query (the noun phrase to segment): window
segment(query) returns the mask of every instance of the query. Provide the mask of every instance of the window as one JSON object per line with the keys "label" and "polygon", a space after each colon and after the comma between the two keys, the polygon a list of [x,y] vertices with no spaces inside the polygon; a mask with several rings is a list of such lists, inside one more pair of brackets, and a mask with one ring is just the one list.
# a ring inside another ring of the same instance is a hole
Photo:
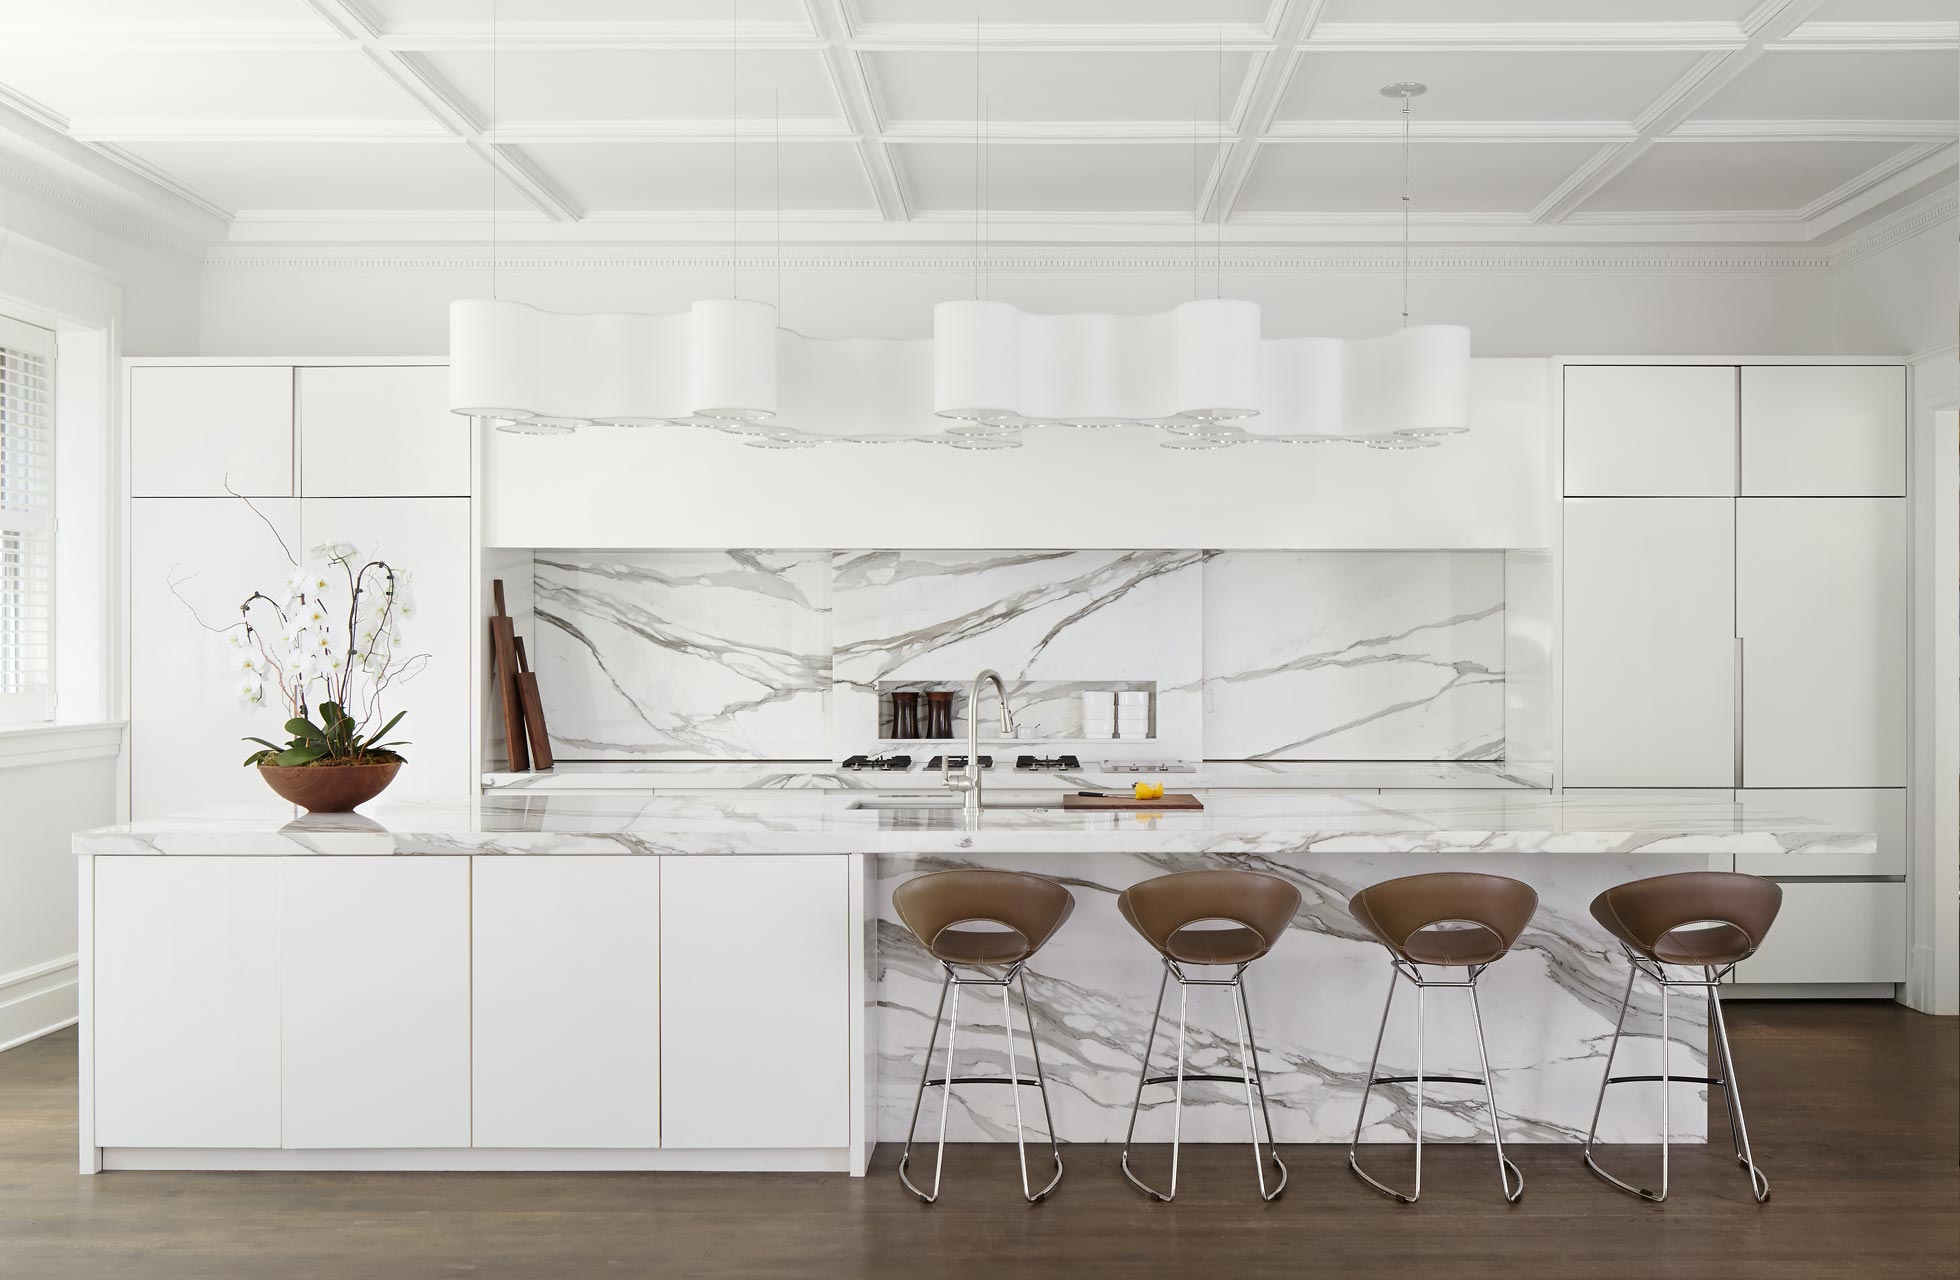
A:
{"label": "window", "polygon": [[54,711],[53,628],[54,499],[53,332],[0,316],[0,723],[51,719]]}

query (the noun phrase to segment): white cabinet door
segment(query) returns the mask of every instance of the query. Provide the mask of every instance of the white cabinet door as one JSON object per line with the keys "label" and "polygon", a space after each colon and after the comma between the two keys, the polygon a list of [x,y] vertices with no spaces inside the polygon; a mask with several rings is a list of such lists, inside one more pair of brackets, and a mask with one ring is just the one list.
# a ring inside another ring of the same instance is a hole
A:
{"label": "white cabinet door", "polygon": [[[650,1148],[660,1145],[659,931],[660,857],[567,857],[484,857],[473,859],[473,1142],[477,1147]],[[690,965],[691,980],[712,987],[718,960]]]}
{"label": "white cabinet door", "polygon": [[1813,789],[1758,789],[1738,791],[1737,798],[1751,822],[1772,823],[1776,818],[1794,816],[1825,823],[1847,832],[1874,832],[1878,838],[1876,854],[1834,853],[1828,840],[1802,844],[1781,852],[1737,854],[1735,870],[1763,876],[1905,876],[1907,869],[1907,789]]}
{"label": "white cabinet door", "polygon": [[1779,914],[1758,954],[1738,966],[1733,977],[1741,983],[1882,983],[1906,980],[1906,884],[1899,882],[1783,882],[1784,898]]}
{"label": "white cabinet door", "polygon": [[1867,498],[1741,499],[1737,504],[1737,626],[1743,641],[1743,785],[1750,787],[1893,787],[1907,784],[1907,583],[1910,551],[1908,500]]}
{"label": "white cabinet door", "polygon": [[277,705],[242,708],[237,697],[243,679],[211,626],[225,627],[239,619],[238,606],[255,589],[277,594],[290,566],[279,540],[298,551],[300,534],[296,499],[212,499],[138,499],[131,503],[131,808],[136,820],[230,803],[269,801],[271,795],[260,776],[240,763],[253,748],[241,739],[248,735],[279,741],[285,714]]}
{"label": "white cabinet door", "polygon": [[171,856],[98,857],[95,866],[93,985],[96,1142],[101,1146],[275,1148],[281,1144],[277,858]]}
{"label": "white cabinet door", "polygon": [[1726,787],[1735,782],[1734,501],[1709,498],[1623,499],[1572,499],[1564,502],[1563,782],[1572,787]]}
{"label": "white cabinet door", "polygon": [[470,491],[470,419],[448,411],[448,371],[446,366],[354,366],[346,367],[303,367],[296,371],[295,412],[300,452],[300,493],[306,497],[421,496],[467,496]]}
{"label": "white cabinet door", "polygon": [[411,744],[402,750],[407,762],[387,791],[388,800],[458,800],[474,795],[469,737],[472,641],[477,633],[470,611],[470,530],[468,499],[308,499],[301,502],[301,534],[305,546],[344,540],[357,546],[364,557],[378,557],[411,574],[415,612],[404,626],[402,655],[429,655],[421,671],[385,690],[375,729],[398,710],[407,712],[394,734]]}
{"label": "white cabinet door", "polygon": [[1748,496],[1901,496],[1905,494],[1906,454],[1905,369],[1897,366],[1750,366],[1741,372],[1741,424],[1742,494]]}
{"label": "white cabinet door", "polygon": [[669,1148],[841,1148],[849,1142],[850,911],[847,855],[759,856],[679,856],[662,858],[661,938],[662,1146]]}
{"label": "white cabinet door", "polygon": [[469,858],[437,856],[338,856],[280,858],[281,940],[280,952],[282,1145],[288,1148],[432,1148],[470,1145],[470,1021]]}
{"label": "white cabinet door", "polygon": [[1736,420],[1736,368],[1729,366],[1623,366],[1567,366],[1565,371],[1564,492],[1572,496],[1727,496],[1735,494]]}
{"label": "white cabinet door", "polygon": [[225,367],[141,366],[131,369],[129,417],[133,496],[222,496],[232,492],[256,497],[293,495],[293,369],[279,366]]}

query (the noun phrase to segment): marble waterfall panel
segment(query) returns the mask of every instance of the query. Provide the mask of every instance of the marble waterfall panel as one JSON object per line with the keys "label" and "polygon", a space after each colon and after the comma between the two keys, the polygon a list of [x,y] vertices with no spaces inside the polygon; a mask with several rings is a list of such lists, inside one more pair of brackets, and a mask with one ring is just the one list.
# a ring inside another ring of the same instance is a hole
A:
{"label": "marble waterfall panel", "polygon": [[[884,749],[877,739],[879,683],[957,684],[963,690],[980,669],[992,666],[1008,682],[1027,751],[1042,750],[1039,739],[1062,739],[1080,731],[1079,689],[1129,681],[1157,683],[1154,738],[1109,744],[1113,752],[1161,758],[1201,759],[1201,569],[1207,553],[1193,550],[1067,551],[880,551],[838,552],[833,587],[836,751],[840,754]],[[997,735],[990,697],[983,702],[982,736]],[[964,707],[955,733],[965,734]]]}
{"label": "marble waterfall panel", "polygon": [[556,752],[562,759],[826,759],[830,757],[831,554],[826,551],[539,551],[535,559],[536,665]]}
{"label": "marble waterfall panel", "polygon": [[[1345,1143],[1352,1136],[1391,971],[1384,951],[1355,924],[1345,905],[1354,891],[1383,879],[1438,869],[1436,853],[1314,853],[1302,856],[1217,854],[1159,860],[1144,854],[996,854],[972,859],[882,854],[877,861],[880,1139],[904,1140],[944,973],[891,913],[891,889],[915,874],[971,864],[1049,875],[1071,887],[1077,909],[1027,968],[1026,986],[1058,1131],[1069,1142],[1122,1142],[1163,971],[1159,958],[1118,914],[1113,901],[1121,888],[1151,876],[1211,866],[1247,867],[1284,876],[1302,891],[1303,903],[1287,935],[1247,971],[1247,991],[1278,1142]],[[1479,993],[1499,1111],[1508,1141],[1567,1142],[1584,1139],[1629,968],[1618,947],[1591,919],[1586,907],[1597,891],[1640,876],[1707,867],[1706,855],[1630,851],[1586,854],[1448,855],[1449,866],[1512,875],[1534,884],[1542,898],[1537,916],[1512,953],[1485,971]],[[1468,995],[1459,989],[1427,992],[1426,1071],[1475,1077],[1480,1074]],[[1187,1072],[1235,1075],[1239,1048],[1231,1004],[1223,988],[1190,989]],[[1003,1075],[1009,1072],[998,991],[968,987],[960,1004],[957,1073]],[[1230,1084],[1186,1084],[1184,1139],[1243,1143],[1247,1135],[1243,1091]],[[1433,1083],[1424,1094],[1428,1140],[1488,1140],[1489,1120],[1482,1088]],[[962,1141],[1014,1139],[1013,1101],[1003,1089],[980,1085],[953,1091],[948,1137]],[[1656,1074],[1660,1065],[1661,1005],[1656,986],[1638,982],[1615,1064],[1616,1074]],[[1600,1133],[1610,1142],[1657,1142],[1663,1120],[1654,1087],[1623,1086],[1610,1091]],[[1706,1006],[1698,991],[1671,1000],[1669,1068],[1679,1074],[1706,1075]],[[1406,1142],[1414,1132],[1413,1086],[1378,1086],[1370,1099],[1364,1142]],[[1403,981],[1388,1020],[1379,1075],[1413,1075],[1415,1000]],[[1672,1128],[1676,1140],[1698,1141],[1707,1134],[1706,1088],[1676,1085]],[[1146,1088],[1136,1141],[1169,1142],[1173,1088]],[[1174,1072],[1179,989],[1171,983],[1151,1060],[1153,1074]],[[1017,1065],[1028,1070],[1028,1044],[1017,995],[1014,1006]],[[937,1091],[927,1098],[921,1136],[937,1136]],[[1040,1101],[1030,1090],[1022,1099],[1024,1117],[1040,1132]],[[944,1069],[942,1033],[933,1074]]]}
{"label": "marble waterfall panel", "polygon": [[1211,556],[1204,565],[1204,754],[1211,759],[1475,760],[1505,755],[1505,570],[1503,552],[1411,551],[1347,552],[1226,551]]}

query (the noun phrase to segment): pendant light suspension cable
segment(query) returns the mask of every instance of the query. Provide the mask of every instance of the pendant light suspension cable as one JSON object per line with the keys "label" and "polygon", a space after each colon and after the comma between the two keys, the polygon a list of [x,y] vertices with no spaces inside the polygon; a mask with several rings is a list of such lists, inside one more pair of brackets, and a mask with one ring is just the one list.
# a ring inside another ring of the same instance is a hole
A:
{"label": "pendant light suspension cable", "polygon": [[739,168],[739,21],[740,0],[730,0],[731,65],[730,80],[730,238],[731,249],[730,272],[730,298],[739,298],[738,266]]}
{"label": "pendant light suspension cable", "polygon": [[973,168],[973,231],[974,237],[972,294],[977,301],[981,296],[981,281],[982,137],[981,25],[982,19],[981,0],[975,0],[973,15],[973,57],[972,78],[974,145]]}
{"label": "pendant light suspension cable", "polygon": [[780,150],[781,142],[780,119],[780,90],[775,90],[772,99],[773,140],[772,146],[773,192],[775,211],[775,304],[780,316],[782,300],[782,208]]}
{"label": "pendant light suspension cable", "polygon": [[1401,322],[1407,328],[1410,320],[1409,288],[1411,261],[1411,213],[1410,162],[1411,138],[1411,99],[1426,92],[1426,85],[1416,82],[1398,82],[1381,87],[1381,96],[1401,99],[1402,131],[1402,178],[1401,203],[1403,236]]}
{"label": "pendant light suspension cable", "polygon": [[498,180],[497,149],[498,126],[500,118],[498,96],[499,83],[498,28],[498,0],[490,0],[491,36],[491,106],[489,126],[488,165],[490,186],[491,238],[490,266],[491,296],[494,301],[498,295]]}
{"label": "pendant light suspension cable", "polygon": [[[1217,118],[1217,141],[1218,155],[1222,158],[1226,125],[1223,98],[1223,27],[1220,23],[1216,29],[1215,70],[1215,111]],[[1223,210],[1214,219],[1215,252],[1214,257],[1214,298],[1222,297],[1222,236]]]}

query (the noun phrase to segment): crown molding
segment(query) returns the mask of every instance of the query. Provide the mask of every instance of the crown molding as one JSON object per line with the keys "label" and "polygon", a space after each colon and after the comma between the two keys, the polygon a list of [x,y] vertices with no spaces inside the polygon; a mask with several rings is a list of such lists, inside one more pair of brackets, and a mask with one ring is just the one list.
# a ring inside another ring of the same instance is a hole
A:
{"label": "crown molding", "polygon": [[1851,265],[1942,224],[1960,219],[1960,190],[1949,184],[1839,239],[1829,247],[1830,263],[1834,269]]}
{"label": "crown molding", "polygon": [[206,251],[202,244],[179,235],[161,225],[94,196],[48,170],[0,148],[0,186],[47,205],[137,246],[192,262],[202,261]]}
{"label": "crown molding", "polygon": [[1317,25],[1303,46],[1310,50],[1318,47],[1348,51],[1402,51],[1427,48],[1460,51],[1492,51],[1520,49],[1568,51],[1715,50],[1742,48],[1749,40],[1743,28],[1732,22],[1506,22],[1498,23],[1396,22],[1390,23],[1324,22]]}
{"label": "crown molding", "polygon": [[[1410,265],[1422,272],[1734,272],[1823,270],[1832,264],[1825,251],[1805,246],[1695,245],[1670,244],[1647,247],[1597,246],[1544,246],[1417,248]],[[482,247],[391,245],[355,246],[226,245],[212,249],[204,259],[209,270],[327,270],[490,271],[493,256]],[[588,247],[510,247],[495,254],[495,269],[507,273],[615,272],[705,268],[770,269],[778,264],[774,253],[743,253],[732,264],[726,248],[592,246]],[[995,273],[1188,271],[1192,260],[1188,246],[1137,247],[1125,250],[1089,247],[990,251],[983,261]],[[784,251],[779,264],[786,270],[972,271],[976,261],[970,250],[878,246],[796,247]],[[1225,271],[1392,272],[1401,270],[1404,255],[1398,245],[1258,249],[1225,248],[1218,257]]]}

